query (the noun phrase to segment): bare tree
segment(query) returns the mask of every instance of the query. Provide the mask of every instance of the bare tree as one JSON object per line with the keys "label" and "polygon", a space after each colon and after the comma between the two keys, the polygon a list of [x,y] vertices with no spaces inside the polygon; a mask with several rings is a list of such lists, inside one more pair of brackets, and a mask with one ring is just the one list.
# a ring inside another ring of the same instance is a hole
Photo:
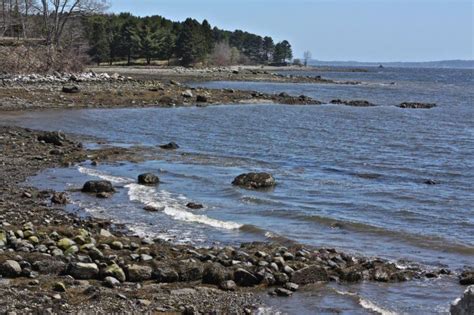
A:
{"label": "bare tree", "polygon": [[305,51],[304,54],[304,66],[306,67],[308,66],[308,62],[310,61],[312,57],[312,53],[309,51]]}
{"label": "bare tree", "polygon": [[36,9],[40,12],[42,17],[46,43],[49,45],[53,45],[57,46],[60,44],[67,22],[72,18],[89,14],[93,14],[103,12],[108,5],[108,0],[41,0]]}

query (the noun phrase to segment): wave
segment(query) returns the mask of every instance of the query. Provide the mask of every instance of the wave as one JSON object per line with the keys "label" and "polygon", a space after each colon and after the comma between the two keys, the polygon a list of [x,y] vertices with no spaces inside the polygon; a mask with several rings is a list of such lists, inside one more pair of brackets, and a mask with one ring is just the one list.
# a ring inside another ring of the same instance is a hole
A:
{"label": "wave", "polygon": [[279,243],[284,244],[294,244],[297,243],[293,240],[281,235],[277,234],[277,233],[266,230],[254,225],[249,224],[245,224],[240,227],[240,231],[252,234],[258,235]]}
{"label": "wave", "polygon": [[348,296],[356,300],[361,307],[369,311],[374,312],[378,314],[385,315],[397,315],[398,313],[383,308],[371,301],[363,298],[355,293],[341,291],[336,289],[333,290],[337,293],[341,295]]}
{"label": "wave", "polygon": [[211,218],[204,215],[198,215],[187,211],[184,205],[183,205],[168,192],[163,190],[158,191],[153,187],[145,186],[133,183],[124,186],[128,189],[128,195],[130,200],[142,203],[148,206],[152,206],[158,208],[162,208],[164,213],[172,217],[173,219],[181,221],[198,223],[220,229],[233,230],[240,229],[242,225],[234,222],[224,221]]}
{"label": "wave", "polygon": [[[268,216],[274,216],[307,222],[314,222],[318,224],[332,228],[336,228],[355,232],[383,237],[387,237],[400,240],[416,246],[431,249],[436,249],[444,251],[469,255],[474,255],[474,247],[467,244],[456,243],[438,236],[417,234],[410,233],[402,230],[395,231],[364,223],[344,220],[315,215],[307,215],[299,213],[293,213],[290,211],[282,211],[274,210],[272,211],[268,211]],[[261,215],[267,215],[264,211]]]}
{"label": "wave", "polygon": [[242,202],[250,204],[261,205],[281,206],[285,205],[285,203],[280,201],[273,200],[259,197],[251,196],[242,196],[240,199]]}
{"label": "wave", "polygon": [[113,176],[100,171],[79,166],[78,171],[83,174],[100,178],[100,179],[107,180],[113,183],[121,184],[125,184],[133,182],[134,180],[129,178],[123,177]]}

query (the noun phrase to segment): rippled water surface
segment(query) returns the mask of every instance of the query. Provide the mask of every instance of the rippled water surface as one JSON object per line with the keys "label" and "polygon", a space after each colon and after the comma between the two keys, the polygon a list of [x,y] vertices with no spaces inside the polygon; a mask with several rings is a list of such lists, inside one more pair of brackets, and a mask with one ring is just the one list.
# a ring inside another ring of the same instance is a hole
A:
{"label": "rippled water surface", "polygon": [[[204,108],[81,110],[42,112],[3,116],[0,121],[41,129],[60,130],[98,137],[119,145],[141,145],[153,147],[171,141],[177,142],[182,148],[176,152],[161,152],[154,158],[144,163],[125,163],[94,167],[87,164],[64,170],[49,170],[30,180],[32,184],[61,190],[80,187],[86,179],[107,178],[120,187],[118,194],[105,202],[73,193],[76,209],[85,209],[91,214],[125,223],[137,232],[201,244],[213,242],[236,243],[243,241],[277,238],[321,246],[329,246],[366,255],[375,255],[393,259],[406,259],[427,265],[457,269],[474,263],[474,191],[474,120],[472,70],[383,69],[365,73],[321,73],[335,79],[364,81],[360,86],[227,82],[213,82],[201,85],[217,88],[240,88],[276,93],[283,91],[296,95],[305,94],[324,101],[337,98],[370,100],[380,106],[368,108],[356,108],[337,105],[303,106],[263,105],[217,106]],[[369,285],[356,287],[356,297],[333,290],[323,298],[336,301],[343,296],[360,304],[364,297],[386,309],[403,313],[446,312],[449,304],[462,290],[451,278],[441,282],[406,284],[381,288]],[[278,184],[273,190],[257,192],[240,189],[230,184],[235,176],[247,171],[269,171],[276,177]],[[150,171],[157,173],[163,181],[158,188],[145,188],[134,183],[137,174]],[[430,110],[405,110],[392,106],[404,101],[436,102],[439,106]],[[146,213],[142,208],[146,203],[166,208],[160,213]],[[204,204],[204,210],[189,210],[184,206],[191,201]],[[300,312],[313,309],[302,302]],[[435,180],[439,185],[425,185],[427,179]],[[416,295],[417,289],[431,294]]]}

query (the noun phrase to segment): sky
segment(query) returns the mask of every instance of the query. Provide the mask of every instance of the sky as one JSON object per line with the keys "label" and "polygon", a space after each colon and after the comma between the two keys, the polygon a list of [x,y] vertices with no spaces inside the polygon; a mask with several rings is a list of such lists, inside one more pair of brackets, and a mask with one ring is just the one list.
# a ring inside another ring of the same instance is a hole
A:
{"label": "sky", "polygon": [[303,56],[303,52],[308,50],[312,52],[313,59],[329,61],[366,61],[379,62],[402,61],[430,61],[460,59],[474,59],[474,0],[132,0],[111,0],[110,12],[129,12],[139,16],[160,15],[175,21],[181,21],[191,17],[201,21],[206,18],[213,26],[229,30],[241,29],[264,36],[269,35],[276,41],[287,39],[292,44],[295,58]]}

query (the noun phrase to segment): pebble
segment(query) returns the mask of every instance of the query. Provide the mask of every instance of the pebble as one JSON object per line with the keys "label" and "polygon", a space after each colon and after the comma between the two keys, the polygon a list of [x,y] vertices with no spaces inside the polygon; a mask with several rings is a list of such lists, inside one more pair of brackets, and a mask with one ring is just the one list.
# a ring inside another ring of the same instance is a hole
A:
{"label": "pebble", "polygon": [[120,285],[120,281],[113,277],[109,276],[107,276],[104,281],[104,283],[107,287],[114,288]]}

